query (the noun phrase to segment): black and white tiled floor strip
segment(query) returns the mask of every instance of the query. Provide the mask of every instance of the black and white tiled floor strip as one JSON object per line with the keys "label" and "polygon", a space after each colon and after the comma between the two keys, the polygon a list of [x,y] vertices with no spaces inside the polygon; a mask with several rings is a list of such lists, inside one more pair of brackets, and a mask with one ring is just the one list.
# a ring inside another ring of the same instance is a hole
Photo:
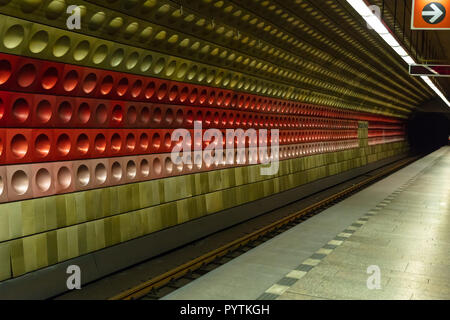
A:
{"label": "black and white tiled floor strip", "polygon": [[372,217],[389,205],[393,200],[415,182],[417,178],[423,174],[435,164],[442,156],[441,156],[436,159],[428,166],[422,170],[415,176],[409,180],[381,202],[374,208],[370,210],[362,217],[339,234],[301,264],[294,270],[289,273],[263,293],[257,300],[276,300],[315,267],[327,256],[332,253],[335,249],[343,244],[347,240]]}

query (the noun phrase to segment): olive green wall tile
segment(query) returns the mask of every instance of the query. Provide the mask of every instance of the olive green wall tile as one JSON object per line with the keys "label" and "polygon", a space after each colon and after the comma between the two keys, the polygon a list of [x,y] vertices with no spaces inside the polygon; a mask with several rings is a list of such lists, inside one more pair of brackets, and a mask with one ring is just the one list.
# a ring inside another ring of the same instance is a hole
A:
{"label": "olive green wall tile", "polygon": [[147,218],[150,232],[154,232],[163,228],[162,217],[161,213],[161,209],[158,205],[158,207],[154,207],[144,210],[147,214]]}
{"label": "olive green wall tile", "polygon": [[67,230],[67,241],[68,255],[69,259],[79,256],[79,252],[78,231],[78,226],[72,226],[74,227],[69,227]]}
{"label": "olive green wall tile", "polygon": [[20,212],[20,210],[14,211],[10,209],[11,205],[10,202],[9,204],[5,204],[0,211],[0,241],[4,241],[11,238],[10,236],[9,229],[9,215],[13,212]]}
{"label": "olive green wall tile", "polygon": [[46,230],[55,229],[58,227],[57,218],[57,204],[54,200],[47,197],[46,198],[42,198],[44,199],[46,211],[45,210],[46,216]]}
{"label": "olive green wall tile", "polygon": [[25,272],[29,272],[38,269],[37,258],[38,253],[37,248],[37,235],[33,235],[35,236],[27,237],[23,238],[23,240],[22,245],[23,243],[24,262]]}
{"label": "olive green wall tile", "polygon": [[[66,198],[63,196],[56,196],[54,200],[55,200],[56,212],[56,220],[57,228],[60,228],[64,226],[68,225],[67,220],[66,209],[65,204],[66,206]],[[48,197],[49,201],[53,199],[49,198]]]}
{"label": "olive green wall tile", "polygon": [[[105,234],[106,234],[105,229],[105,220],[101,220],[95,221],[93,222],[95,229],[95,241],[97,249],[101,249],[106,247],[106,243]],[[143,226],[147,227],[148,223],[143,219]]]}
{"label": "olive green wall tile", "polygon": [[181,224],[189,221],[194,219],[194,217],[190,217],[189,203],[189,199],[182,199],[184,200],[177,201],[177,224]]}
{"label": "olive green wall tile", "polygon": [[131,227],[131,221],[130,216],[134,213],[129,213],[127,214],[118,216],[118,218],[120,221],[120,227],[118,231],[120,232],[120,242],[123,242],[128,241],[129,237],[130,239]]}
{"label": "olive green wall tile", "polygon": [[77,233],[78,247],[78,251],[80,255],[83,255],[87,253],[88,252],[87,249],[87,223],[83,224],[81,224],[77,226]]}
{"label": "olive green wall tile", "polygon": [[38,269],[43,268],[49,265],[48,256],[47,236],[46,232],[42,234],[36,235],[35,239],[36,245],[36,259],[37,267]]}
{"label": "olive green wall tile", "polygon": [[48,264],[51,265],[58,263],[58,248],[57,235],[57,231],[51,231],[46,233],[47,252],[47,256]]}
{"label": "olive green wall tile", "polygon": [[15,207],[8,207],[7,209],[10,215],[17,215],[21,214],[22,222],[22,231],[23,235],[28,235],[36,233],[37,231],[35,220],[36,218],[34,202],[31,200],[15,203]]}
{"label": "olive green wall tile", "polygon": [[76,215],[76,222],[79,223],[86,220],[87,217],[86,212],[86,193],[84,192],[77,192],[79,193],[74,193],[75,208],[77,209],[75,211]]}
{"label": "olive green wall tile", "polygon": [[107,218],[103,220],[104,222],[104,230],[105,246],[107,247],[112,245],[113,243],[113,233],[112,218]]}
{"label": "olive green wall tile", "polygon": [[140,183],[139,186],[139,191],[141,195],[140,199],[141,205],[141,207],[148,207],[154,205],[156,205],[162,202],[162,196],[163,198],[160,188],[160,183],[158,180],[154,180],[147,183]]}
{"label": "olive green wall tile", "polygon": [[14,240],[10,242],[11,258],[12,271],[13,277],[17,277],[24,274],[25,272],[24,252],[23,243],[23,239],[17,239],[19,240]]}
{"label": "olive green wall tile", "polygon": [[205,195],[206,206],[207,214],[209,214],[223,210],[224,206],[222,195],[222,192],[218,191],[219,192],[210,193]]}
{"label": "olive green wall tile", "polygon": [[78,218],[77,217],[77,210],[76,205],[75,194],[71,193],[71,194],[64,195],[66,206],[65,204],[65,209],[67,225],[71,225],[77,223]]}
{"label": "olive green wall tile", "polygon": [[121,235],[121,231],[120,233],[121,228],[120,221],[120,216],[114,216],[111,218],[112,222],[112,244],[116,244],[120,243]]}
{"label": "olive green wall tile", "polygon": [[42,198],[41,199],[37,199],[33,202],[34,206],[35,220],[35,231],[36,233],[45,231],[47,226],[46,217],[46,208],[45,203]]}
{"label": "olive green wall tile", "polygon": [[0,243],[0,281],[2,281],[8,279],[12,277],[11,262],[11,255],[10,248],[11,244],[9,243]]}
{"label": "olive green wall tile", "polygon": [[58,262],[61,262],[69,259],[68,249],[68,245],[67,228],[62,228],[64,229],[58,229],[57,232],[56,236],[57,242],[58,258]]}
{"label": "olive green wall tile", "polygon": [[92,252],[96,250],[97,250],[96,232],[95,225],[94,223],[90,222],[86,224],[86,251],[88,252]]}
{"label": "olive green wall tile", "polygon": [[98,191],[100,190],[91,190],[94,192],[90,192],[85,194],[86,204],[86,220],[93,220],[98,218],[101,217],[102,209],[101,210],[102,203],[101,192]]}
{"label": "olive green wall tile", "polygon": [[174,202],[166,204],[162,205],[161,204],[161,209],[162,225],[167,228],[168,227],[175,226],[177,223],[177,204]]}

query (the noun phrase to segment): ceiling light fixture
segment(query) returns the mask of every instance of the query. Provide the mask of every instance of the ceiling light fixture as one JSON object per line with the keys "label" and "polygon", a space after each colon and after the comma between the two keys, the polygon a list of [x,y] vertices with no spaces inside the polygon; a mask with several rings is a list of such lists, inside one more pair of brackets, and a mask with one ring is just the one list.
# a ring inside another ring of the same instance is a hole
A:
{"label": "ceiling light fixture", "polygon": [[[415,61],[394,37],[391,32],[386,26],[382,20],[373,13],[364,0],[346,0],[368,24],[374,31],[378,33],[381,37],[403,60],[409,65],[415,64]],[[450,102],[434,83],[432,82],[430,78],[426,76],[421,77],[430,88],[450,107]]]}

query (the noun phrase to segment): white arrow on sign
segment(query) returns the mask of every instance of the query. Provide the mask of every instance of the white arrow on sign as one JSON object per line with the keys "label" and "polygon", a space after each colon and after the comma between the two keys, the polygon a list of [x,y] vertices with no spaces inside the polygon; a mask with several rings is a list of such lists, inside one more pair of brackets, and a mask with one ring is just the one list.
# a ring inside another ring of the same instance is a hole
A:
{"label": "white arrow on sign", "polygon": [[423,11],[422,15],[425,16],[435,16],[429,21],[432,23],[436,22],[444,13],[440,8],[433,3],[433,4],[430,5],[433,10],[434,11]]}

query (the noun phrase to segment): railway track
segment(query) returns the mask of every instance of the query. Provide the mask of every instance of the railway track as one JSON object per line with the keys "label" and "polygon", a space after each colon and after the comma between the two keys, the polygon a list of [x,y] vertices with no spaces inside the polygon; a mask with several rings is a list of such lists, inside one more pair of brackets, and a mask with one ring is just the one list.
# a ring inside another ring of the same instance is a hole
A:
{"label": "railway track", "polygon": [[197,279],[207,273],[282,233],[341,201],[364,188],[392,173],[417,160],[420,157],[410,157],[400,161],[384,170],[373,175],[365,174],[366,179],[347,188],[339,192],[325,198],[297,212],[286,216],[281,219],[239,238],[205,254],[151,279],[139,285],[110,298],[110,300],[136,300],[140,299],[151,300],[157,300]]}

